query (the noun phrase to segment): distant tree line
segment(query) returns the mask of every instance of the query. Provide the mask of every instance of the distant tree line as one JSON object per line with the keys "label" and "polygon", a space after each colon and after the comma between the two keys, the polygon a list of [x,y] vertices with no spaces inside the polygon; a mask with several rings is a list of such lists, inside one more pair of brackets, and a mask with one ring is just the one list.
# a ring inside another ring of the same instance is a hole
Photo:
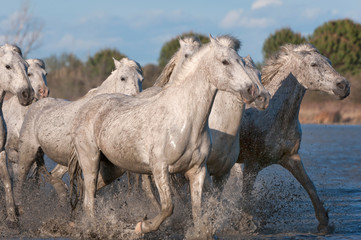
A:
{"label": "distant tree line", "polygon": [[[268,58],[278,51],[279,47],[287,43],[297,44],[306,43],[311,43],[324,55],[329,58],[337,71],[349,77],[352,81],[352,87],[351,94],[354,100],[361,102],[361,94],[356,94],[361,88],[361,25],[349,19],[343,19],[327,22],[315,29],[314,33],[309,36],[303,36],[289,28],[283,28],[278,30],[271,34],[265,41],[262,49],[264,60]],[[114,68],[113,57],[119,60],[126,56],[115,49],[103,49],[88,58],[86,62],[82,62],[74,54],[63,54],[60,56],[53,55],[45,59],[48,71],[48,81],[51,92],[51,96],[69,99],[75,99],[83,95],[90,89],[100,85],[102,81],[106,79]],[[146,88],[152,86],[154,82],[161,72],[163,68],[179,47],[179,38],[191,35],[196,35],[204,44],[209,41],[208,36],[197,33],[189,32],[175,37],[164,44],[161,49],[157,64],[149,64],[142,66],[145,80],[143,87]],[[257,63],[261,68],[264,63]]]}

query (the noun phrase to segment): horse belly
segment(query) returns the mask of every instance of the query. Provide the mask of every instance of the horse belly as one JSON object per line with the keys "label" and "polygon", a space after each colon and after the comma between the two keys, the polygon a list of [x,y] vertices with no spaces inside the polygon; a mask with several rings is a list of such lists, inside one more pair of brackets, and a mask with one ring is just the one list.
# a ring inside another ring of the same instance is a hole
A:
{"label": "horse belly", "polygon": [[70,131],[67,131],[66,127],[60,130],[56,130],[51,127],[47,127],[43,126],[45,127],[40,128],[37,134],[37,138],[39,142],[41,148],[46,155],[55,162],[60,164],[66,166],[68,165],[68,161],[71,153],[71,138]]}

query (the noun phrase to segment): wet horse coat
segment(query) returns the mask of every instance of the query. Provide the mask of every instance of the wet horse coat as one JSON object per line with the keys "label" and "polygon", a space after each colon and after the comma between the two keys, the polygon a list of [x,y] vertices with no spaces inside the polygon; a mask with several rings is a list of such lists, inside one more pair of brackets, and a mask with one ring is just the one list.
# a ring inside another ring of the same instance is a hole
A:
{"label": "wet horse coat", "polygon": [[136,231],[144,233],[157,230],[162,222],[173,213],[173,205],[170,194],[169,181],[169,173],[184,173],[189,179],[191,188],[192,210],[195,223],[199,225],[202,189],[206,170],[205,165],[211,146],[209,131],[207,121],[217,89],[232,92],[241,100],[252,102],[259,94],[255,79],[251,79],[245,69],[244,62],[233,49],[212,38],[211,43],[203,47],[195,54],[191,58],[177,75],[177,81],[165,88],[155,95],[147,97],[130,97],[115,95],[102,95],[94,98],[83,106],[74,123],[72,136],[75,152],[73,156],[74,164],[79,164],[83,172],[85,188],[84,203],[83,208],[91,217],[95,217],[94,212],[94,198],[97,187],[97,178],[107,178],[106,172],[100,172],[99,165],[100,161],[107,161],[116,168],[144,174],[152,174],[158,189],[160,196],[162,208],[160,214],[153,218],[137,224]]}
{"label": "wet horse coat", "polygon": [[244,172],[242,200],[244,204],[244,210],[249,214],[247,210],[253,208],[249,206],[252,202],[250,195],[258,173],[264,168],[273,164],[279,164],[292,173],[305,189],[311,199],[319,225],[319,230],[326,231],[328,226],[328,214],[319,198],[315,187],[305,171],[300,157],[298,153],[302,135],[300,123],[298,117],[301,103],[306,90],[322,91],[337,96],[342,99],[349,95],[350,87],[347,80],[334,70],[327,58],[322,55],[312,45],[305,44],[301,45],[284,45],[276,56],[268,60],[266,65],[262,70],[262,81],[272,97],[268,108],[264,111],[259,111],[253,108],[248,108],[245,112],[241,126],[240,139],[241,150],[237,161],[244,164]]}
{"label": "wet horse coat", "polygon": [[[24,106],[20,104],[16,97],[17,96],[13,96],[4,102],[2,109],[7,130],[7,135],[5,149],[8,159],[8,165],[9,171],[11,176],[15,176],[17,172],[18,154],[18,150],[20,130],[29,106]],[[48,96],[49,90],[47,86],[46,77],[47,73],[45,69],[45,64],[42,60],[38,59],[28,59],[26,60],[29,65],[27,73],[32,87],[35,93],[35,99],[40,99]]]}
{"label": "wet horse coat", "polygon": [[[26,177],[31,165],[39,158],[43,162],[42,156],[44,152],[50,159],[65,167],[61,170],[67,170],[69,157],[71,154],[71,130],[72,122],[79,110],[89,99],[100,94],[120,92],[132,95],[137,94],[141,91],[141,86],[143,79],[141,67],[134,61],[123,57],[120,61],[114,60],[116,68],[108,78],[97,88],[90,90],[85,96],[78,100],[72,102],[62,99],[48,98],[42,99],[31,105],[29,110],[26,115],[20,134],[19,155],[19,174],[17,181],[20,185],[16,192],[16,200],[20,200],[21,190],[21,186]],[[51,180],[62,200],[65,201],[67,195],[65,186],[61,179],[54,176]]]}
{"label": "wet horse coat", "polygon": [[[17,96],[18,101],[25,106],[30,104],[34,97],[34,92],[31,86],[27,73],[28,63],[23,59],[20,48],[16,46],[6,44],[0,47],[0,77],[1,75],[0,84],[0,107],[3,104],[5,93],[9,92]],[[6,140],[6,128],[4,125],[4,118],[1,110],[0,138],[0,177],[4,185],[6,198],[6,202],[7,220],[11,222],[16,222],[17,218],[15,214],[15,207],[12,188],[6,162],[5,144]]]}

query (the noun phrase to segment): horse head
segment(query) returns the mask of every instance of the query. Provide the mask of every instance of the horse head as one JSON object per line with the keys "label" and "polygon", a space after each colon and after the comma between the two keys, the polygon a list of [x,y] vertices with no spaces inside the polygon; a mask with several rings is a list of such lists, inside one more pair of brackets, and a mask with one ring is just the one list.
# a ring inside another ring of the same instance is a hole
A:
{"label": "horse head", "polygon": [[210,46],[213,50],[213,56],[208,59],[206,64],[212,69],[212,73],[216,81],[211,82],[220,90],[232,93],[238,97],[240,101],[247,103],[251,103],[259,96],[260,92],[257,83],[260,77],[250,73],[246,69],[246,64],[243,58],[239,56],[234,46],[239,46],[240,44],[238,40],[234,38],[230,38],[227,40],[216,39],[210,36]]}
{"label": "horse head", "polygon": [[34,91],[31,86],[28,76],[27,77],[28,64],[22,57],[20,48],[14,45],[6,44],[0,47],[0,71],[1,77],[0,86],[1,90],[10,92],[17,96],[20,103],[25,106],[30,104],[34,97]]}
{"label": "horse head", "polygon": [[128,95],[135,95],[142,91],[143,73],[141,67],[138,63],[134,61],[124,57],[119,61],[113,58],[116,69],[112,72],[115,89],[114,87],[113,92],[117,92],[122,93]]}
{"label": "horse head", "polygon": [[35,94],[35,98],[38,99],[48,97],[49,93],[49,89],[47,85],[47,81],[46,79],[47,73],[45,69],[45,64],[43,60],[39,59],[28,59],[26,60],[29,65],[28,70],[28,76],[32,87],[33,87]]}
{"label": "horse head", "polygon": [[299,66],[297,71],[293,74],[297,75],[299,82],[307,89],[325,92],[336,96],[340,99],[344,99],[349,95],[350,91],[350,85],[346,78],[340,75],[332,66],[330,60],[318,52],[316,48],[309,44],[302,44],[300,45],[286,45],[282,47],[289,57],[293,59],[290,64],[296,64]]}

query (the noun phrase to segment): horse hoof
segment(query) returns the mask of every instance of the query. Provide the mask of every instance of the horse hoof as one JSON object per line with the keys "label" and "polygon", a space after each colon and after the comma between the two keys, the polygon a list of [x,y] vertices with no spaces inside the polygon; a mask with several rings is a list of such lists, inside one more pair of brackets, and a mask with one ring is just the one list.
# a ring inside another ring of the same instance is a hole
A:
{"label": "horse hoof", "polygon": [[139,235],[143,234],[142,229],[142,222],[141,222],[137,223],[137,224],[135,228],[135,233]]}
{"label": "horse hoof", "polygon": [[328,234],[333,233],[334,229],[334,227],[333,226],[325,225],[320,225],[322,224],[318,225],[318,233],[322,235],[324,235]]}
{"label": "horse hoof", "polygon": [[5,221],[8,228],[12,229],[16,229],[19,228],[19,222],[17,220],[13,220],[7,219]]}

